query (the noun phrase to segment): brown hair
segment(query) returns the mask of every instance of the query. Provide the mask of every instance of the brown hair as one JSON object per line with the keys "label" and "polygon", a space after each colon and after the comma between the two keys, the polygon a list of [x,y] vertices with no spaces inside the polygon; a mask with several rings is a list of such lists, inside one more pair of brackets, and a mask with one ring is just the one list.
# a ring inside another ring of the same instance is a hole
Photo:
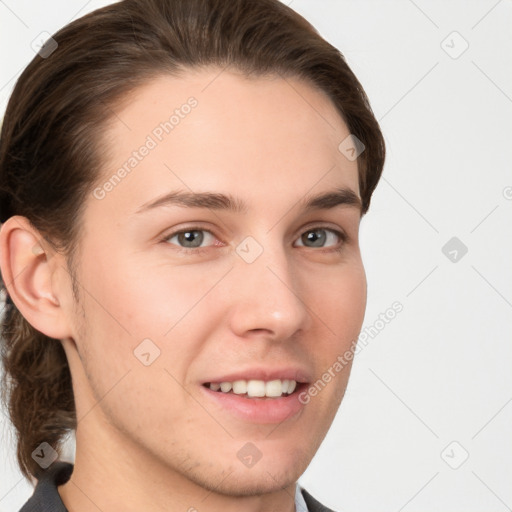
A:
{"label": "brown hair", "polygon": [[[97,10],[71,23],[52,36],[59,47],[49,44],[34,57],[17,82],[7,107],[0,138],[0,223],[15,215],[25,216],[51,246],[66,256],[76,298],[79,294],[73,275],[84,202],[100,176],[102,157],[107,149],[102,146],[102,134],[117,105],[127,94],[153,77],[164,74],[178,75],[187,69],[213,65],[223,68],[228,66],[249,76],[273,74],[303,78],[330,98],[352,133],[365,144],[365,150],[358,158],[359,183],[364,215],[369,208],[371,196],[380,178],[385,158],[384,140],[364,90],[339,51],[323,39],[305,19],[278,0],[125,0]],[[31,326],[8,297],[1,328],[3,366],[2,398],[16,431],[18,464],[23,475],[29,479],[40,476],[41,468],[30,454],[45,441],[59,452],[64,436],[76,428],[76,412],[69,368],[61,341],[46,336]]]}

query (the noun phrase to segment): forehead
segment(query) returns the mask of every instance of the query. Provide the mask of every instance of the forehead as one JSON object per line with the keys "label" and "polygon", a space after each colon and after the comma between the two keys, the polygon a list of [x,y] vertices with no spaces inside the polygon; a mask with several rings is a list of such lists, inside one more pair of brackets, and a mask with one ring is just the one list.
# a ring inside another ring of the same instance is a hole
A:
{"label": "forehead", "polygon": [[227,191],[234,196],[243,197],[248,206],[261,207],[261,201],[291,202],[299,200],[306,193],[315,193],[347,185],[359,196],[357,162],[348,160],[337,148],[350,132],[332,102],[325,94],[298,78],[275,76],[249,78],[232,71],[212,68],[189,71],[179,77],[167,75],[157,77],[135,90],[117,107],[105,136],[108,154],[99,184],[106,192],[100,208],[109,208],[116,213],[131,214],[142,204],[162,194],[176,189],[194,191]]}

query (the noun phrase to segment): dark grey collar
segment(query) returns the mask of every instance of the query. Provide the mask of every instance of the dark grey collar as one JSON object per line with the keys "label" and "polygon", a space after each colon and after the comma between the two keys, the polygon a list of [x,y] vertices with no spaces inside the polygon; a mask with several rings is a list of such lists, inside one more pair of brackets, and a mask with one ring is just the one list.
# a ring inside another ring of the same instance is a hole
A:
{"label": "dark grey collar", "polygon": [[311,495],[305,489],[301,488],[301,491],[305,501],[308,508],[308,512],[334,512],[333,510],[326,507],[318,501]]}

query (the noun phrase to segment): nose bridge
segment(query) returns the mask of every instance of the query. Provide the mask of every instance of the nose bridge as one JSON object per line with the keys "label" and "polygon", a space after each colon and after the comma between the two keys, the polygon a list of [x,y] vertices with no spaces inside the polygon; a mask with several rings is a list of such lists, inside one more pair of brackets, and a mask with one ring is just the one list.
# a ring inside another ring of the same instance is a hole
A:
{"label": "nose bridge", "polygon": [[248,236],[237,246],[236,251],[239,257],[236,266],[235,277],[237,281],[236,290],[233,300],[235,314],[233,318],[233,327],[239,335],[243,335],[247,330],[261,329],[272,332],[274,338],[284,338],[292,336],[297,329],[304,329],[309,316],[305,300],[301,296],[301,282],[288,252],[276,230],[259,235]]}

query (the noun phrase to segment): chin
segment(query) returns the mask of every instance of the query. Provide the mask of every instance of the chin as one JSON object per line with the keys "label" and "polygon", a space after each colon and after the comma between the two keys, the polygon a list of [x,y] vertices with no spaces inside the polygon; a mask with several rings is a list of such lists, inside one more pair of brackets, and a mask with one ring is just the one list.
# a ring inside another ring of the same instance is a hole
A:
{"label": "chin", "polygon": [[279,491],[295,483],[303,472],[298,473],[296,468],[288,468],[277,474],[267,471],[264,466],[258,470],[254,467],[241,470],[237,469],[230,473],[228,472],[220,484],[212,481],[208,478],[196,480],[197,483],[208,490],[222,495],[234,497],[243,497],[258,496]]}
{"label": "chin", "polygon": [[309,454],[298,446],[292,451],[280,455],[278,451],[272,456],[266,458],[265,454],[253,467],[247,467],[240,463],[235,465],[231,464],[223,471],[223,475],[219,475],[211,490],[221,494],[232,496],[253,496],[276,492],[295,483],[304,472],[309,464],[313,454]]}

